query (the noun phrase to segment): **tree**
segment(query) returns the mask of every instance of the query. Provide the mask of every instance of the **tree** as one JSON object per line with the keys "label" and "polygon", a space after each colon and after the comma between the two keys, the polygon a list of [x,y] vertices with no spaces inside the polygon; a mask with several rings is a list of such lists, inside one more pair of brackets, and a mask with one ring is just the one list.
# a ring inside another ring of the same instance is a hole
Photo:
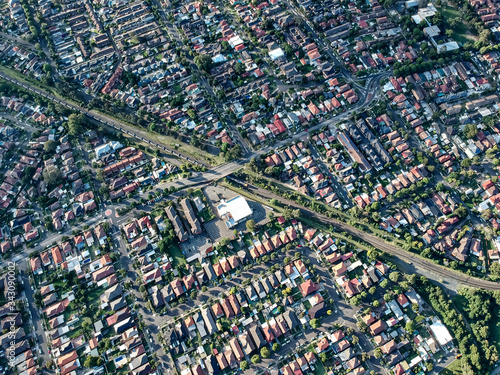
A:
{"label": "tree", "polygon": [[212,58],[207,54],[200,54],[194,58],[194,61],[196,65],[199,69],[204,71],[207,72],[209,71],[212,65]]}
{"label": "tree", "polygon": [[327,357],[326,353],[322,352],[323,353],[320,353],[319,357],[322,362],[324,363],[328,361],[328,355]]}
{"label": "tree", "polygon": [[466,168],[467,168],[471,167],[472,163],[472,160],[467,158],[465,158],[461,163],[461,167]]}
{"label": "tree", "polygon": [[406,281],[412,285],[415,284],[417,276],[414,274],[405,274],[404,277]]}
{"label": "tree", "polygon": [[49,166],[43,169],[43,177],[45,182],[49,185],[55,185],[61,182],[62,174],[60,170],[55,166]]}
{"label": "tree", "polygon": [[223,41],[221,42],[221,46],[223,50],[223,51],[227,51],[230,50],[230,46],[228,42],[227,41]]}
{"label": "tree", "polygon": [[84,367],[88,368],[92,368],[96,366],[97,365],[97,361],[99,357],[92,356],[88,356],[85,361],[84,363]]}
{"label": "tree", "polygon": [[461,206],[457,208],[454,213],[458,215],[461,218],[463,218],[467,216],[468,214],[468,212],[466,208],[467,207]]}
{"label": "tree", "polygon": [[247,361],[245,360],[243,360],[240,364],[240,369],[243,371],[247,370],[249,367],[249,365]]}
{"label": "tree", "polygon": [[383,297],[386,302],[391,302],[389,301],[393,300],[393,297],[391,293],[385,293]]}
{"label": "tree", "polygon": [[240,158],[242,155],[243,157],[243,151],[240,145],[238,144],[237,144],[225,152],[224,153],[224,157],[226,161],[231,161]]}
{"label": "tree", "polygon": [[357,321],[356,325],[361,332],[366,332],[368,328],[367,324],[364,321],[360,320],[358,321]]}
{"label": "tree", "polygon": [[57,146],[57,142],[53,141],[54,140],[49,140],[44,143],[44,151],[48,153],[52,153],[56,150]]}
{"label": "tree", "polygon": [[433,368],[433,362],[429,362],[431,361],[427,362],[426,361],[425,366],[426,368],[428,373],[432,372]]}
{"label": "tree", "polygon": [[275,353],[276,352],[280,349],[280,345],[278,343],[274,343],[272,347],[272,349]]}
{"label": "tree", "polygon": [[256,226],[255,220],[251,219],[246,222],[246,227],[249,232],[255,232]]}
{"label": "tree", "polygon": [[48,360],[45,364],[45,368],[47,369],[51,369],[53,366],[53,362],[52,360]]}
{"label": "tree", "polygon": [[245,65],[240,62],[237,62],[234,66],[233,68],[235,72],[239,75],[242,75],[246,70]]}
{"label": "tree", "polygon": [[397,272],[392,272],[389,274],[389,278],[392,282],[397,283],[399,279],[399,273]]}
{"label": "tree", "polygon": [[266,346],[262,348],[261,347],[260,353],[263,359],[264,358],[269,358],[271,353],[270,352],[269,348]]}
{"label": "tree", "polygon": [[47,74],[51,74],[52,72],[52,66],[50,64],[46,63],[47,64],[44,64],[42,68],[45,73]]}
{"label": "tree", "polygon": [[410,284],[406,281],[401,281],[399,284],[399,285],[405,292],[409,290],[410,288]]}
{"label": "tree", "polygon": [[300,210],[298,209],[291,209],[290,207],[286,207],[283,213],[283,218],[287,221],[293,218],[297,218],[300,217]]}
{"label": "tree", "polygon": [[355,345],[359,343],[359,338],[357,336],[353,335],[352,337],[352,341],[351,339],[353,345]]}
{"label": "tree", "polygon": [[464,130],[464,135],[468,138],[470,139],[475,137],[478,131],[477,126],[476,124],[470,123],[468,124],[466,124]]}
{"label": "tree", "polygon": [[82,127],[84,122],[84,115],[82,114],[76,114],[72,113],[68,118],[68,131],[70,135],[75,136],[80,135],[82,131]]}
{"label": "tree", "polygon": [[219,240],[219,244],[222,246],[227,246],[231,241],[228,237],[224,237]]}
{"label": "tree", "polygon": [[494,262],[490,267],[490,269],[489,269],[492,275],[499,276],[500,276],[500,263],[498,262]]}
{"label": "tree", "polygon": [[320,327],[321,325],[320,321],[317,319],[311,319],[310,324],[313,329],[316,329]]}
{"label": "tree", "polygon": [[481,218],[486,221],[487,221],[491,218],[492,214],[491,210],[490,209],[487,209],[483,210],[481,214]]}
{"label": "tree", "polygon": [[420,310],[419,304],[417,303],[412,303],[411,308],[412,306],[412,311],[417,312]]}
{"label": "tree", "polygon": [[415,330],[415,323],[411,320],[410,320],[406,323],[405,328],[405,330],[410,333],[413,333]]}
{"label": "tree", "polygon": [[254,364],[256,364],[260,362],[260,356],[257,354],[253,355],[251,358],[251,362]]}
{"label": "tree", "polygon": [[374,348],[374,354],[375,358],[379,359],[380,358],[382,357],[382,352],[380,348],[376,348],[375,350]]}
{"label": "tree", "polygon": [[[379,254],[374,248],[373,250],[369,250],[368,252],[368,256],[370,260],[375,261],[379,255]],[[376,220],[375,222],[377,222]]]}

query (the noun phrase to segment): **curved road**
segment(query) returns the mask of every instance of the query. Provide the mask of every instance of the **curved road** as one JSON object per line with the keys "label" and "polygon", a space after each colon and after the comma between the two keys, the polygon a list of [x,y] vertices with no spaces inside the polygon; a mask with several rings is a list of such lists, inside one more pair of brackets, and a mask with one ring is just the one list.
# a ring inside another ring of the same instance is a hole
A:
{"label": "curved road", "polygon": [[[431,261],[405,250],[388,242],[383,239],[371,234],[365,232],[339,220],[333,219],[304,207],[299,205],[292,201],[283,198],[269,191],[250,184],[248,184],[250,192],[266,199],[277,199],[281,202],[291,207],[300,209],[304,214],[326,224],[331,224],[339,230],[347,233],[366,242],[379,249],[408,263],[415,265],[416,268],[420,268],[441,277],[446,280],[452,280],[459,284],[475,288],[479,288],[489,290],[500,290],[500,283],[476,278],[444,267],[436,264]],[[242,185],[246,183],[241,181]]]}
{"label": "curved road", "polygon": [[[467,286],[492,290],[500,290],[500,283],[480,279],[457,272],[438,265],[389,243],[380,238],[362,231],[343,222],[330,218],[298,205],[294,201],[287,200],[266,190],[253,186],[253,190],[263,197],[277,199],[293,207],[298,208],[309,216],[333,225],[341,230],[365,241],[389,254],[446,279],[450,279]],[[152,146],[188,162],[202,166],[207,166],[196,160],[191,159],[150,139],[147,131],[140,130],[109,117],[96,112],[87,110],[80,106],[69,103],[30,85],[21,82],[1,72],[0,77],[12,83],[22,87],[43,97],[87,116],[92,119],[145,142]],[[327,121],[334,121],[341,120],[354,111],[368,106],[377,96],[375,88],[388,73],[380,73],[368,79],[366,86],[367,94],[359,105]],[[228,163],[218,167],[220,171],[210,171],[198,181],[192,182],[212,181],[241,167],[240,163]],[[308,134],[303,132],[287,139],[288,142]],[[310,129],[325,126],[323,122]]]}

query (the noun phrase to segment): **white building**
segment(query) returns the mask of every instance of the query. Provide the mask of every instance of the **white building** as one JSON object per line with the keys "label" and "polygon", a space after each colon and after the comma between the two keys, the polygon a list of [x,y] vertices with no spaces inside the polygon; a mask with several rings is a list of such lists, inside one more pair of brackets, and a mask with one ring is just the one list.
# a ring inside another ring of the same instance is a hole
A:
{"label": "white building", "polygon": [[246,219],[252,215],[252,210],[249,206],[245,198],[238,196],[227,201],[221,200],[220,204],[217,207],[218,213],[221,218],[225,221],[228,228],[232,228],[239,223]]}
{"label": "white building", "polygon": [[430,328],[436,340],[438,341],[439,345],[443,347],[449,344],[453,339],[448,330],[441,321],[438,320],[430,326]]}

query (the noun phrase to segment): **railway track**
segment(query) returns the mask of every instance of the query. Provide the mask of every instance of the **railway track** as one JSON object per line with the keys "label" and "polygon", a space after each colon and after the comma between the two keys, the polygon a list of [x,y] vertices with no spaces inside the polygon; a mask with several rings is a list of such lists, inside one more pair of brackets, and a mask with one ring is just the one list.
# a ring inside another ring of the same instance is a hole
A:
{"label": "railway track", "polygon": [[298,209],[305,215],[328,225],[332,225],[338,230],[349,234],[383,251],[388,254],[396,257],[401,260],[414,265],[446,280],[452,280],[465,286],[489,290],[500,290],[500,283],[487,280],[483,280],[436,264],[431,261],[405,250],[378,237],[365,232],[339,220],[333,219],[304,207],[290,200],[285,199],[269,191],[256,186],[231,177],[232,180],[237,182],[246,187],[253,193],[264,199],[276,199],[283,203],[293,208]]}

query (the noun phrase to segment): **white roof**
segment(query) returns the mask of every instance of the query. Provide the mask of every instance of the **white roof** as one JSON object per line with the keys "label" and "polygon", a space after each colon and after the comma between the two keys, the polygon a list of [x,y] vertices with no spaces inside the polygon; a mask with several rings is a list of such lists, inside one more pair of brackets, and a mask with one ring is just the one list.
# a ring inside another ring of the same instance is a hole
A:
{"label": "white roof", "polygon": [[273,50],[268,53],[272,60],[275,60],[285,55],[282,49],[280,48],[278,48]]}
{"label": "white roof", "polygon": [[442,44],[436,46],[438,53],[440,53],[455,50],[460,48],[457,42],[453,41],[451,42],[449,42]]}
{"label": "white roof", "polygon": [[430,326],[430,328],[434,336],[440,345],[443,346],[447,345],[448,343],[452,341],[452,337],[447,329],[442,323],[442,322],[438,321]]}
{"label": "white roof", "polygon": [[228,201],[221,200],[221,202],[217,208],[218,212],[221,217],[227,216],[229,220],[233,219],[231,220],[235,223],[233,225],[237,223],[241,220],[251,215],[252,211],[247,202],[246,199],[240,196],[236,196],[238,197],[233,198]]}
{"label": "white roof", "polygon": [[238,36],[237,35],[229,39],[228,44],[229,42],[230,46],[234,48],[235,47],[238,45],[243,44],[243,40]]}
{"label": "white roof", "polygon": [[212,59],[212,61],[215,63],[219,63],[227,61],[227,59],[221,54],[219,54],[215,56]]}

